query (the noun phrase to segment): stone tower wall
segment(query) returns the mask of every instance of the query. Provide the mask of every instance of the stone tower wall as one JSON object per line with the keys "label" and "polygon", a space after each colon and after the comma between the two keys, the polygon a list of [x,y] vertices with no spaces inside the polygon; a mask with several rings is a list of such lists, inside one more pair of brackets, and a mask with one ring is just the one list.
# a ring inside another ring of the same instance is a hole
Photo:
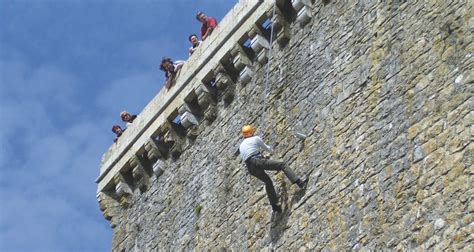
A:
{"label": "stone tower wall", "polygon": [[[471,1],[372,1],[302,1],[277,1],[275,35],[269,72],[268,95],[264,101],[266,62],[270,52],[264,47],[269,33],[261,25],[272,16],[273,1],[250,1],[241,1],[225,18],[204,48],[191,58],[170,90],[161,92],[140,115],[136,124],[104,157],[98,191],[99,205],[113,228],[112,251],[232,250],[295,251],[369,249],[474,250],[473,163],[473,54],[474,9]],[[269,172],[278,190],[284,213],[273,217],[262,183],[248,173],[235,151],[241,140],[240,129],[246,123],[257,125],[257,135],[276,148],[272,158],[284,160],[299,174],[310,176],[309,185],[304,195],[280,173]],[[198,125],[191,120],[184,130],[169,123],[178,114],[195,115]],[[244,48],[248,38],[262,47]],[[306,138],[297,137],[295,133],[305,134]]]}

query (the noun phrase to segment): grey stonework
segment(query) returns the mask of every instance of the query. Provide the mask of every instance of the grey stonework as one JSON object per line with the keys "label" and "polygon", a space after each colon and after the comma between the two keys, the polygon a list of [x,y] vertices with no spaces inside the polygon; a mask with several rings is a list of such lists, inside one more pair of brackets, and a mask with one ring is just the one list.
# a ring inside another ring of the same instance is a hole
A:
{"label": "grey stonework", "polygon": [[[193,250],[229,251],[276,251],[411,250],[474,250],[473,240],[474,226],[473,136],[474,46],[473,39],[474,25],[472,1],[350,1],[314,1],[311,21],[302,27],[297,21],[290,23],[290,40],[284,47],[274,43],[265,125],[260,125],[262,115],[265,66],[253,63],[254,77],[244,86],[236,83],[234,100],[224,107],[222,97],[218,97],[216,118],[211,124],[200,123],[196,140],[189,140],[178,159],[166,158],[160,165],[164,171],[159,177],[151,176],[150,188],[143,192],[134,187],[127,205],[120,207],[120,201],[104,195],[101,201],[112,205],[113,251],[159,251]],[[278,189],[284,212],[274,219],[262,183],[249,175],[235,152],[240,140],[240,128],[248,122],[257,126],[257,131],[276,151],[272,158],[284,160],[299,174],[306,174],[310,179],[306,193],[302,196],[296,185],[291,185],[282,173],[270,175]],[[295,132],[309,135],[303,141],[295,136]]]}

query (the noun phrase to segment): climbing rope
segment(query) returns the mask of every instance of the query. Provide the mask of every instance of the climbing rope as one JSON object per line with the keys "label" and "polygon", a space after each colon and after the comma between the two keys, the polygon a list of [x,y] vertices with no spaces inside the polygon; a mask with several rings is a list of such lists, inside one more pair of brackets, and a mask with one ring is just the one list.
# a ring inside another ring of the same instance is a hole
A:
{"label": "climbing rope", "polygon": [[268,60],[268,64],[267,62],[266,67],[264,90],[262,101],[263,105],[263,113],[261,119],[261,126],[262,132],[265,132],[266,122],[266,109],[267,109],[266,105],[266,101],[268,94],[268,87],[270,66],[273,58],[272,51],[273,43],[274,23],[273,19],[274,19],[276,12],[276,1],[274,1],[273,7],[273,11],[271,19],[270,40]]}
{"label": "climbing rope", "polygon": [[[268,58],[268,63],[266,64],[264,90],[262,100],[263,106],[263,110],[261,118],[261,124],[260,126],[262,130],[262,132],[265,132],[267,123],[266,120],[267,99],[269,87],[269,75],[271,63],[273,59],[273,49],[272,51],[273,46],[274,24],[274,20],[276,12],[276,1],[274,1],[272,15],[270,22],[271,20],[270,36]],[[270,236],[270,247],[273,251],[274,247],[274,243],[273,238],[272,240]],[[271,234],[272,224],[270,224],[267,231],[267,234]],[[272,223],[274,218],[274,214],[272,214],[271,223]]]}

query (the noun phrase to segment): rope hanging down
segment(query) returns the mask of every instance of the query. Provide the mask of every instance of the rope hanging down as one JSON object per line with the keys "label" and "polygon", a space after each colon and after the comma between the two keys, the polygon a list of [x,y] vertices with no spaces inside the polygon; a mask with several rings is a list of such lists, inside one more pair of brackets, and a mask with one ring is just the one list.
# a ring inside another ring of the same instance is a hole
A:
{"label": "rope hanging down", "polygon": [[262,101],[263,105],[263,113],[261,119],[261,125],[262,132],[265,132],[266,122],[266,101],[268,94],[268,86],[269,76],[270,66],[273,58],[272,51],[273,43],[274,23],[274,19],[276,12],[276,1],[274,1],[273,7],[273,11],[272,16],[270,21],[271,21],[270,41],[269,50],[268,63],[266,64],[266,68],[264,90]]}
{"label": "rope hanging down", "polygon": [[[272,54],[273,34],[273,20],[272,20],[271,21],[271,31],[270,38],[269,55],[269,59],[266,68],[265,80],[264,93],[262,98],[263,106],[263,113],[261,119],[261,127],[263,133],[265,131],[266,119],[266,98],[268,91],[268,81],[270,66],[272,58]],[[239,217],[240,221],[240,227],[244,227],[244,225],[245,214],[244,213]],[[246,187],[246,192],[250,192],[250,182],[249,184],[247,180],[244,186]],[[274,1],[272,19],[275,16],[276,9],[276,1]],[[250,209],[249,204],[249,200],[245,200],[247,201],[242,205],[246,205],[244,209],[245,212],[245,209]],[[242,245],[243,247],[243,251],[247,251],[247,243],[244,241]],[[248,232],[244,228],[243,229],[242,233],[245,234]],[[246,177],[246,179],[249,179],[249,177]],[[273,243],[271,245],[273,248]]]}

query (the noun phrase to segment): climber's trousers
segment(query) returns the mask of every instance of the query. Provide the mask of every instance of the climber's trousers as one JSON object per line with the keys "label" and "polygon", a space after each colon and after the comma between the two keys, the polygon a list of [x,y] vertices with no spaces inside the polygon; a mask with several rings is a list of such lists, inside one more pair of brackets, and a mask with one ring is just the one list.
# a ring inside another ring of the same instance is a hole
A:
{"label": "climber's trousers", "polygon": [[248,170],[250,174],[256,177],[265,183],[265,187],[270,204],[274,205],[278,204],[278,198],[272,181],[270,177],[265,172],[265,170],[271,170],[278,171],[282,170],[291,182],[294,183],[299,179],[292,169],[291,169],[283,162],[265,159],[258,157],[252,157],[245,162]]}

